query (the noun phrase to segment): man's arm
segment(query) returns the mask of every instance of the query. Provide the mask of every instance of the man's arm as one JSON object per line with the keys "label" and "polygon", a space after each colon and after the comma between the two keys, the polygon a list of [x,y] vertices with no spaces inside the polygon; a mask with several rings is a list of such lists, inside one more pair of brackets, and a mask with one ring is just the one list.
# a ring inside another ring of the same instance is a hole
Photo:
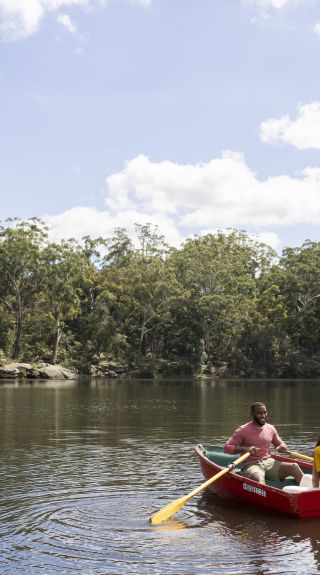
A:
{"label": "man's arm", "polygon": [[244,441],[244,435],[241,427],[238,427],[232,435],[227,441],[224,446],[224,452],[230,454],[241,454],[249,452],[252,453],[256,453],[257,449],[255,446],[250,445],[246,445]]}
{"label": "man's arm", "polygon": [[272,441],[272,443],[278,452],[285,453],[288,451],[287,446],[280,437],[276,429],[274,427],[274,433]]}

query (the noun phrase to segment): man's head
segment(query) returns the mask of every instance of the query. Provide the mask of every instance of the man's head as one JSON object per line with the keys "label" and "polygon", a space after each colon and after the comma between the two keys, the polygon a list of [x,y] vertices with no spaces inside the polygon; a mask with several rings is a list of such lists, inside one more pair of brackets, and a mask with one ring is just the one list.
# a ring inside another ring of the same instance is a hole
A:
{"label": "man's head", "polygon": [[263,426],[266,422],[267,416],[267,409],[265,405],[260,402],[256,402],[251,405],[251,412],[252,418],[254,423],[259,426]]}

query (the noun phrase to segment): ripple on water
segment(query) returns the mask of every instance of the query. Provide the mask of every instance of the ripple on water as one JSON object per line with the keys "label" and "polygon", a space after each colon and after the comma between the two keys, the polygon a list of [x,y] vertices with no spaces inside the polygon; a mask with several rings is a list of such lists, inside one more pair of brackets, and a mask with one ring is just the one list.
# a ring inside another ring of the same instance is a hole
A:
{"label": "ripple on water", "polygon": [[[44,387],[26,393],[21,400],[21,411],[31,430],[25,443],[26,427],[19,427],[13,406],[17,410],[18,394],[14,396],[15,404],[7,397],[6,425],[1,426],[2,463],[0,469],[0,575],[272,575],[279,574],[314,575],[319,572],[320,522],[301,522],[257,513],[207,494],[194,497],[173,517],[162,525],[152,527],[147,520],[152,513],[176,498],[188,493],[203,481],[197,460],[193,455],[193,444],[200,440],[221,443],[231,427],[228,410],[223,421],[226,386],[185,386],[182,391],[179,385],[141,385],[138,389],[129,384],[119,384],[91,390],[86,388],[68,392],[62,387],[58,395],[47,395]],[[293,428],[291,421],[297,414],[295,401],[284,433],[298,452],[304,452],[313,444],[315,432],[310,433],[310,408],[308,404],[307,425]],[[262,396],[260,383],[252,392],[250,387],[237,388],[237,404],[241,400],[247,410],[248,392]],[[274,406],[286,404],[287,394],[268,386],[269,400],[275,393]],[[313,422],[318,422],[318,408],[314,407]],[[39,424],[40,407],[43,418]]]}
{"label": "ripple on water", "polygon": [[254,515],[244,516],[237,510],[233,511],[222,506],[213,498],[194,499],[180,511],[179,515],[154,528],[146,520],[156,502],[155,493],[146,490],[144,498],[131,491],[121,496],[113,490],[100,488],[96,492],[64,490],[51,494],[23,497],[9,499],[1,510],[1,575],[27,573],[31,575],[93,574],[97,575],[150,574],[187,575],[191,573],[202,575],[211,574],[267,574],[286,573],[309,574],[318,572],[313,553],[310,537],[304,537],[292,528],[288,537],[287,523],[283,535],[277,530],[272,530],[268,522]]}

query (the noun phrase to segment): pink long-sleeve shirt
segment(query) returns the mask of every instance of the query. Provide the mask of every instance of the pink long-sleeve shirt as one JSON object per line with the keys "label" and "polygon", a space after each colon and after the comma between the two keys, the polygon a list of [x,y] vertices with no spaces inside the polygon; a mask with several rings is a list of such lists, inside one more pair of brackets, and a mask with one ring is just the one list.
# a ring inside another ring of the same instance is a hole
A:
{"label": "pink long-sleeve shirt", "polygon": [[249,447],[254,446],[258,448],[257,452],[249,457],[244,464],[252,463],[258,459],[265,459],[272,456],[269,451],[271,443],[275,448],[283,444],[283,442],[280,438],[274,426],[270,424],[266,423],[262,426],[258,426],[251,421],[237,428],[233,434],[228,440],[224,446],[224,453],[234,454],[237,450],[238,447],[246,446]]}

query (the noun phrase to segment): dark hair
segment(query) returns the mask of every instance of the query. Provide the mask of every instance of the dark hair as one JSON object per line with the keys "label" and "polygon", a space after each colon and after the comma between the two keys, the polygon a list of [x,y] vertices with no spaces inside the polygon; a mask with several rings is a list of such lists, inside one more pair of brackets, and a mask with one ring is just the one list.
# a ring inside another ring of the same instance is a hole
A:
{"label": "dark hair", "polygon": [[[262,407],[266,407],[264,403],[260,402],[256,402],[251,405],[251,413],[254,413],[256,409],[257,408]],[[320,437],[319,440],[320,442]]]}
{"label": "dark hair", "polygon": [[319,446],[320,444],[320,436],[316,444],[315,443],[315,447]]}

